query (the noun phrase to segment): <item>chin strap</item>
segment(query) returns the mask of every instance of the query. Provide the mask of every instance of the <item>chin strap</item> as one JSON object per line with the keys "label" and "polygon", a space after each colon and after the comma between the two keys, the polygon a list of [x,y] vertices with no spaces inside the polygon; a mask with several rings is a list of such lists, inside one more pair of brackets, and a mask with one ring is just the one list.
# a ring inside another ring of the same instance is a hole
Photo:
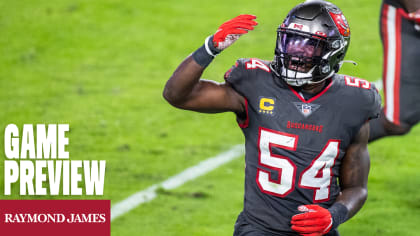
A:
{"label": "chin strap", "polygon": [[[316,84],[321,82],[327,79],[332,77],[334,75],[334,71],[330,71],[332,72],[330,74],[326,76],[322,79],[318,81],[310,81],[310,80],[305,83],[299,85],[295,84],[290,84],[285,78],[286,83],[293,86],[298,86],[298,87],[302,86],[306,84]],[[283,78],[278,72],[275,66],[275,61],[272,61],[269,65],[270,68],[273,73],[279,78],[283,79]],[[357,63],[352,61],[344,61],[347,62],[353,62],[356,66],[357,64]]]}
{"label": "chin strap", "polygon": [[333,70],[329,75],[326,76],[322,79],[318,81],[308,81],[307,85],[308,84],[315,84],[320,83],[327,79],[331,78],[334,74]]}

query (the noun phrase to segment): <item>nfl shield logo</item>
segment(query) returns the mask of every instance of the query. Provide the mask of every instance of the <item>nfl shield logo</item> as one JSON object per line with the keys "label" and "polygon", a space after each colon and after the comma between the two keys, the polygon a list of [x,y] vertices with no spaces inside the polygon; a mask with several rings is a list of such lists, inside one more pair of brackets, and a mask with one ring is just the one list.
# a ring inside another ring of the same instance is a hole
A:
{"label": "nfl shield logo", "polygon": [[310,115],[311,111],[312,113],[312,108],[311,106],[306,104],[302,104],[302,113],[305,115]]}
{"label": "nfl shield logo", "polygon": [[314,112],[321,106],[317,104],[308,103],[294,102],[294,104],[297,109],[303,116],[307,117],[311,115]]}

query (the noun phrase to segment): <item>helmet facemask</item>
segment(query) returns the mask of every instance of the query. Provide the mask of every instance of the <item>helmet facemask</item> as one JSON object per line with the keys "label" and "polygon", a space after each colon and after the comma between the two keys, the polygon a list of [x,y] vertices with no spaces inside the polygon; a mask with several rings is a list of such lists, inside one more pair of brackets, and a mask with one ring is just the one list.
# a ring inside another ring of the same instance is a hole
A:
{"label": "helmet facemask", "polygon": [[[280,76],[285,79],[287,83],[293,86],[301,86],[305,84],[317,83],[321,81],[321,77],[325,77],[332,73],[331,69],[324,68],[329,62],[322,57],[328,56],[328,44],[325,38],[321,36],[313,36],[312,35],[285,29],[280,29],[278,32],[276,52],[276,59],[278,60],[282,67]],[[318,73],[323,68],[325,73]],[[318,74],[321,76],[316,76]]]}

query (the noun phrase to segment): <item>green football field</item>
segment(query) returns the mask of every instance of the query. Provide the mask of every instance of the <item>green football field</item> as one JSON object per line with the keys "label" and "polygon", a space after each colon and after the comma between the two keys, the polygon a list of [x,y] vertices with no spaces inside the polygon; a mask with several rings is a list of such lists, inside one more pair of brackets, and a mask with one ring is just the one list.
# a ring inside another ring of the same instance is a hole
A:
{"label": "green football field", "polygon": [[[24,124],[51,123],[69,123],[70,127],[68,152],[71,160],[107,160],[105,195],[98,197],[77,197],[59,196],[54,199],[111,199],[111,205],[116,204],[136,192],[163,181],[189,167],[229,149],[234,145],[243,143],[244,139],[233,114],[201,114],[175,109],[163,100],[162,91],[166,81],[180,62],[204,42],[205,37],[215,32],[220,24],[237,15],[247,13],[257,15],[258,27],[217,57],[204,74],[205,78],[222,82],[224,73],[239,58],[255,57],[272,60],[274,52],[276,29],[291,8],[301,1],[289,0],[272,1],[224,0],[203,1],[183,0],[173,1],[71,0],[45,1],[16,0],[0,2],[0,126],[3,131],[7,124],[14,123],[20,127]],[[243,196],[244,158],[238,158],[208,174],[193,180],[173,190],[159,190],[157,198],[136,208],[111,223],[112,236],[148,235],[232,235],[234,222],[242,207]],[[342,235],[420,235],[420,127],[416,127],[407,136],[386,138],[369,145],[371,164],[368,200],[360,212],[339,228]],[[358,67],[345,63],[341,72],[374,81],[382,76],[382,52],[378,27],[380,1],[363,0],[343,1],[333,1],[343,10],[351,27],[352,39],[346,59],[358,62]],[[0,199],[53,199],[49,197],[19,196],[19,186],[14,187],[12,196],[3,196],[3,161],[0,161]],[[3,151],[4,138],[1,134],[0,145]]]}

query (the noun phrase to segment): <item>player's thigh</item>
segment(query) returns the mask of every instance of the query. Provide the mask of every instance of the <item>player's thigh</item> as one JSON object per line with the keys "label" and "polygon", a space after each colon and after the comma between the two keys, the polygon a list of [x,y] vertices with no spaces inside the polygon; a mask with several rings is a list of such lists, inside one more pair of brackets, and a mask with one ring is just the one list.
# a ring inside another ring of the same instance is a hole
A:
{"label": "player's thigh", "polygon": [[[385,4],[382,9],[381,18],[381,33],[384,46],[384,67],[383,80],[385,100],[385,115],[387,119],[393,123],[398,124],[402,123],[404,124],[413,125],[420,120],[420,67],[418,64],[418,58],[420,58],[420,47],[416,46],[420,44],[420,31],[416,29],[414,23],[404,18],[398,9],[399,5]],[[388,0],[388,4],[394,1]]]}
{"label": "player's thigh", "polygon": [[420,30],[416,29],[413,22],[403,18],[401,20],[401,55],[399,59],[400,61],[400,79],[399,90],[399,111],[400,121],[409,125],[413,125],[420,121],[420,63],[419,65],[420,51]]}
{"label": "player's thigh", "polygon": [[400,117],[400,122],[406,124],[410,126],[412,126],[416,124],[420,121],[420,85],[414,85],[407,83],[405,83],[401,85],[401,90],[402,94],[400,96],[400,109],[399,113]]}

